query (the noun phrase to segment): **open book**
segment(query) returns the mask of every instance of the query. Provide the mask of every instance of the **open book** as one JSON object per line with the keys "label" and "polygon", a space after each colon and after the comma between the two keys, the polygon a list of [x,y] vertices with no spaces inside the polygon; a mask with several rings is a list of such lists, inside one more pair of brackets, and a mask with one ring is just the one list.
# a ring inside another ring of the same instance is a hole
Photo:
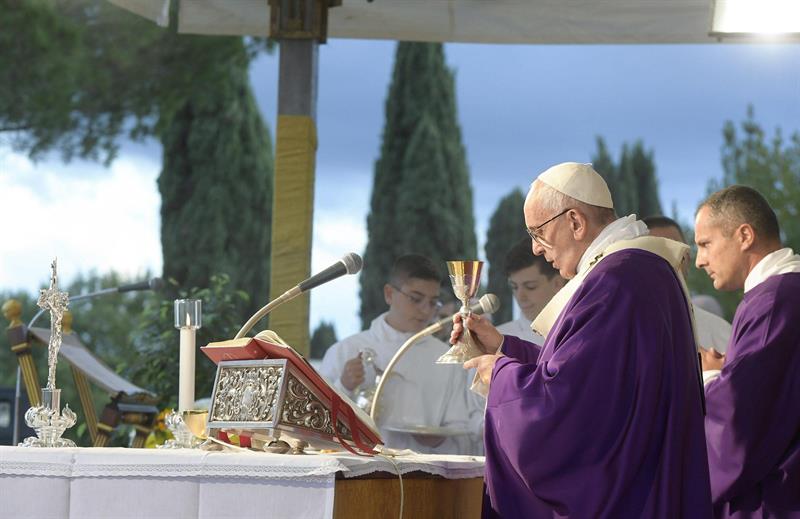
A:
{"label": "open book", "polygon": [[[308,363],[304,357],[274,334],[262,332],[254,338],[244,338],[210,343],[200,349],[204,354],[216,364],[225,361],[232,361],[270,359],[285,359],[311,383],[318,394],[323,397],[332,416],[337,417],[353,434],[353,441],[359,450],[370,452],[372,447],[382,442],[378,430],[370,416],[361,409],[346,395],[331,385]],[[350,451],[351,446],[337,435],[337,441]],[[266,336],[271,340],[264,340]]]}

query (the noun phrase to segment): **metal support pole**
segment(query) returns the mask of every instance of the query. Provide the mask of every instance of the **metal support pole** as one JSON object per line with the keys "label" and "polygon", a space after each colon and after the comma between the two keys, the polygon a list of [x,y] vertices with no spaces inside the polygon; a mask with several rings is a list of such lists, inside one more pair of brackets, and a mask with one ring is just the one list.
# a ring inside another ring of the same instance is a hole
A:
{"label": "metal support pole", "polygon": [[[318,60],[318,42],[311,39],[282,39],[280,43],[279,83],[273,214],[272,225],[271,300],[310,275],[315,159],[317,144],[315,119],[316,114]],[[299,297],[278,308],[270,314],[270,328],[276,332],[289,344],[303,354],[309,353],[309,298]]]}

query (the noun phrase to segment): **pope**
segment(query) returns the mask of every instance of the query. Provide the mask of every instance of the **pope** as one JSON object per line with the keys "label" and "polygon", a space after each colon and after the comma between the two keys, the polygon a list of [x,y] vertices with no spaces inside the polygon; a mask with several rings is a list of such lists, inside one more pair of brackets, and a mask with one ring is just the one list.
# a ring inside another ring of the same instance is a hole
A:
{"label": "pope", "polygon": [[[483,318],[469,317],[465,325],[473,331],[487,353],[466,362],[465,368],[477,368],[477,387],[487,393],[485,428],[486,473],[483,517],[670,518],[710,517],[711,505],[703,420],[702,386],[688,294],[679,269],[688,246],[670,240],[647,236],[647,227],[633,215],[617,219],[608,186],[589,164],[563,163],[546,170],[532,185],[524,204],[524,217],[535,255],[543,255],[568,281],[534,320],[532,327],[547,338],[541,347],[509,335],[504,337]],[[450,341],[454,341],[464,327],[457,321]]]}

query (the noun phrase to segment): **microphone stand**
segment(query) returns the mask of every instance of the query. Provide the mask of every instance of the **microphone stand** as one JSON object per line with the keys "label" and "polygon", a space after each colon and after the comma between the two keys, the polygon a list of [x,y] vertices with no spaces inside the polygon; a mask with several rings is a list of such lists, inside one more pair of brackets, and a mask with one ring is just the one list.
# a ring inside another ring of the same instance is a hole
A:
{"label": "microphone stand", "polygon": [[375,390],[370,411],[370,416],[375,422],[376,416],[377,404],[385,383],[394,367],[407,350],[418,340],[423,337],[437,332],[442,329],[443,325],[441,320],[427,327],[408,338],[393,356],[387,365]]}
{"label": "microphone stand", "polygon": [[250,317],[250,318],[241,328],[235,336],[234,340],[238,339],[242,337],[251,330],[254,325],[261,319],[275,308],[299,295],[303,292],[299,286],[295,286],[267,304]]}
{"label": "microphone stand", "polygon": [[[392,357],[384,371],[373,395],[372,404],[370,410],[370,416],[375,422],[377,413],[377,404],[382,390],[390,372],[399,360],[412,345],[422,337],[433,334],[441,330],[446,324],[450,324],[453,318],[456,314],[452,316],[441,319],[418,332],[407,339]],[[499,309],[499,299],[493,294],[485,294],[476,304],[471,307],[471,311],[480,314],[491,314],[495,312]]]}

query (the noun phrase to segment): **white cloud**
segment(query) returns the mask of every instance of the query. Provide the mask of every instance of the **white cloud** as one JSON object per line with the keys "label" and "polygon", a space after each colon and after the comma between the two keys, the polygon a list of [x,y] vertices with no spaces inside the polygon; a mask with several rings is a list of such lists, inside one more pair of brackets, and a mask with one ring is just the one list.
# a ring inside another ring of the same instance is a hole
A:
{"label": "white cloud", "polygon": [[155,183],[159,168],[157,163],[139,157],[122,156],[107,169],[95,163],[77,162],[67,165],[54,162],[33,163],[24,155],[0,149],[0,204],[6,217],[6,238],[0,241],[0,287],[33,291],[48,280],[51,258],[58,257],[61,280],[68,281],[78,273],[94,269],[102,273],[114,270],[132,277],[150,271],[160,273],[162,264],[159,231],[159,214],[160,202]]}
{"label": "white cloud", "polygon": [[[312,273],[318,272],[337,261],[348,252],[354,252],[361,255],[366,247],[367,238],[366,227],[367,204],[365,199],[363,204],[350,205],[347,211],[320,209],[315,210],[312,256]],[[360,321],[357,314],[360,302],[359,293],[358,275],[349,275],[314,289],[311,295],[310,308],[310,324],[312,331],[321,320],[333,322],[338,338],[343,338],[361,330]]]}

